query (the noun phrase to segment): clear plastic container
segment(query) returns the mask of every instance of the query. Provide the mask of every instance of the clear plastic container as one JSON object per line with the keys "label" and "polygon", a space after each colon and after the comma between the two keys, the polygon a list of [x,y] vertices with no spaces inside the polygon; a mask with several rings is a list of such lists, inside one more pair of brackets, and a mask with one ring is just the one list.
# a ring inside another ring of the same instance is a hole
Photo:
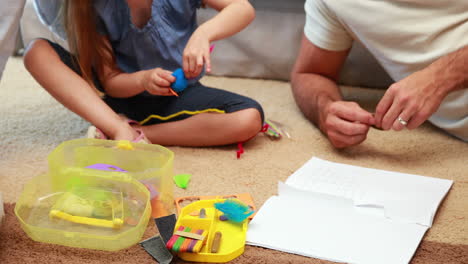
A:
{"label": "clear plastic container", "polygon": [[[49,173],[34,178],[26,184],[15,208],[15,212],[25,232],[33,239],[37,241],[82,248],[87,248],[113,251],[125,248],[139,242],[146,228],[152,211],[151,205],[158,205],[153,214],[164,215],[173,211],[172,174],[173,153],[160,146],[128,143],[124,149],[119,142],[89,139],[80,139],[62,143],[49,156]],[[106,168],[96,169],[96,164],[108,164]]]}
{"label": "clear plastic container", "polygon": [[[52,181],[56,189],[65,189],[71,178],[77,175],[90,175],[102,174],[112,177],[131,177],[145,184],[151,190],[151,198],[154,209],[152,213],[153,217],[157,217],[166,215],[174,211],[173,182],[173,163],[174,155],[172,151],[159,145],[151,144],[140,144],[118,141],[90,139],[78,139],[65,142],[59,145],[48,157],[49,165],[49,176],[61,175]],[[97,171],[88,167],[97,164],[106,164],[120,168],[127,172],[115,171],[109,174],[109,171]]]}

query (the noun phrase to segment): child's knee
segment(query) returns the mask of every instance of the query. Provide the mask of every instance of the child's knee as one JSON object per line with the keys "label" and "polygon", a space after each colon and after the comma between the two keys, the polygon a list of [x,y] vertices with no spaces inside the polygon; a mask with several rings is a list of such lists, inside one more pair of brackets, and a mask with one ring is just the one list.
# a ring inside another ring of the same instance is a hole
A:
{"label": "child's knee", "polygon": [[239,135],[239,140],[237,141],[245,141],[253,137],[261,130],[262,124],[262,120],[260,112],[255,108],[250,108],[248,109],[242,110],[241,114],[239,117],[239,125],[238,127],[240,128]]}

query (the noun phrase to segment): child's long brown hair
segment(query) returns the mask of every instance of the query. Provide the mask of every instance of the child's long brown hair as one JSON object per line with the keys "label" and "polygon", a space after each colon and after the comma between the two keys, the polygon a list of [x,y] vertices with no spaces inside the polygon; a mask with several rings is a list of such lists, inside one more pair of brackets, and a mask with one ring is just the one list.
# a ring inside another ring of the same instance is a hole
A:
{"label": "child's long brown hair", "polygon": [[93,66],[98,74],[102,74],[102,68],[105,65],[111,66],[115,65],[114,58],[111,47],[104,42],[104,38],[97,33],[96,24],[97,20],[95,10],[93,4],[94,0],[65,0],[64,10],[65,27],[67,34],[68,42],[70,50],[76,56],[78,65],[81,71],[83,77],[92,87],[96,87],[94,85],[92,72]]}

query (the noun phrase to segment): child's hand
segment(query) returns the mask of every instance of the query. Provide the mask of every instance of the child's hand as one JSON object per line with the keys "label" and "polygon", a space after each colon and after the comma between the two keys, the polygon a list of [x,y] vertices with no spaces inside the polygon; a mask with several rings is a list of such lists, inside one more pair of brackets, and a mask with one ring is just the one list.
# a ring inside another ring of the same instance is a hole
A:
{"label": "child's hand", "polygon": [[170,85],[176,80],[174,76],[172,76],[172,72],[159,68],[155,68],[157,69],[153,69],[145,71],[141,80],[142,86],[149,93],[153,95],[168,96],[173,96],[170,90]]}
{"label": "child's hand", "polygon": [[209,39],[200,31],[198,30],[193,33],[186,46],[183,55],[183,68],[185,75],[188,79],[197,77],[202,72],[204,63],[206,63],[206,71],[211,72],[210,50],[210,46]]}

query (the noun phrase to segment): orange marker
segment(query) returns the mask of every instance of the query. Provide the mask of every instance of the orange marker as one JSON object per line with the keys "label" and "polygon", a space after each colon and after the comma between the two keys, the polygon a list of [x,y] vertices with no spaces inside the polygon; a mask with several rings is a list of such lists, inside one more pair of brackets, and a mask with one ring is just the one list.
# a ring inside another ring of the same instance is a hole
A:
{"label": "orange marker", "polygon": [[171,93],[172,94],[177,97],[179,97],[179,95],[171,88],[169,88],[169,90]]}

